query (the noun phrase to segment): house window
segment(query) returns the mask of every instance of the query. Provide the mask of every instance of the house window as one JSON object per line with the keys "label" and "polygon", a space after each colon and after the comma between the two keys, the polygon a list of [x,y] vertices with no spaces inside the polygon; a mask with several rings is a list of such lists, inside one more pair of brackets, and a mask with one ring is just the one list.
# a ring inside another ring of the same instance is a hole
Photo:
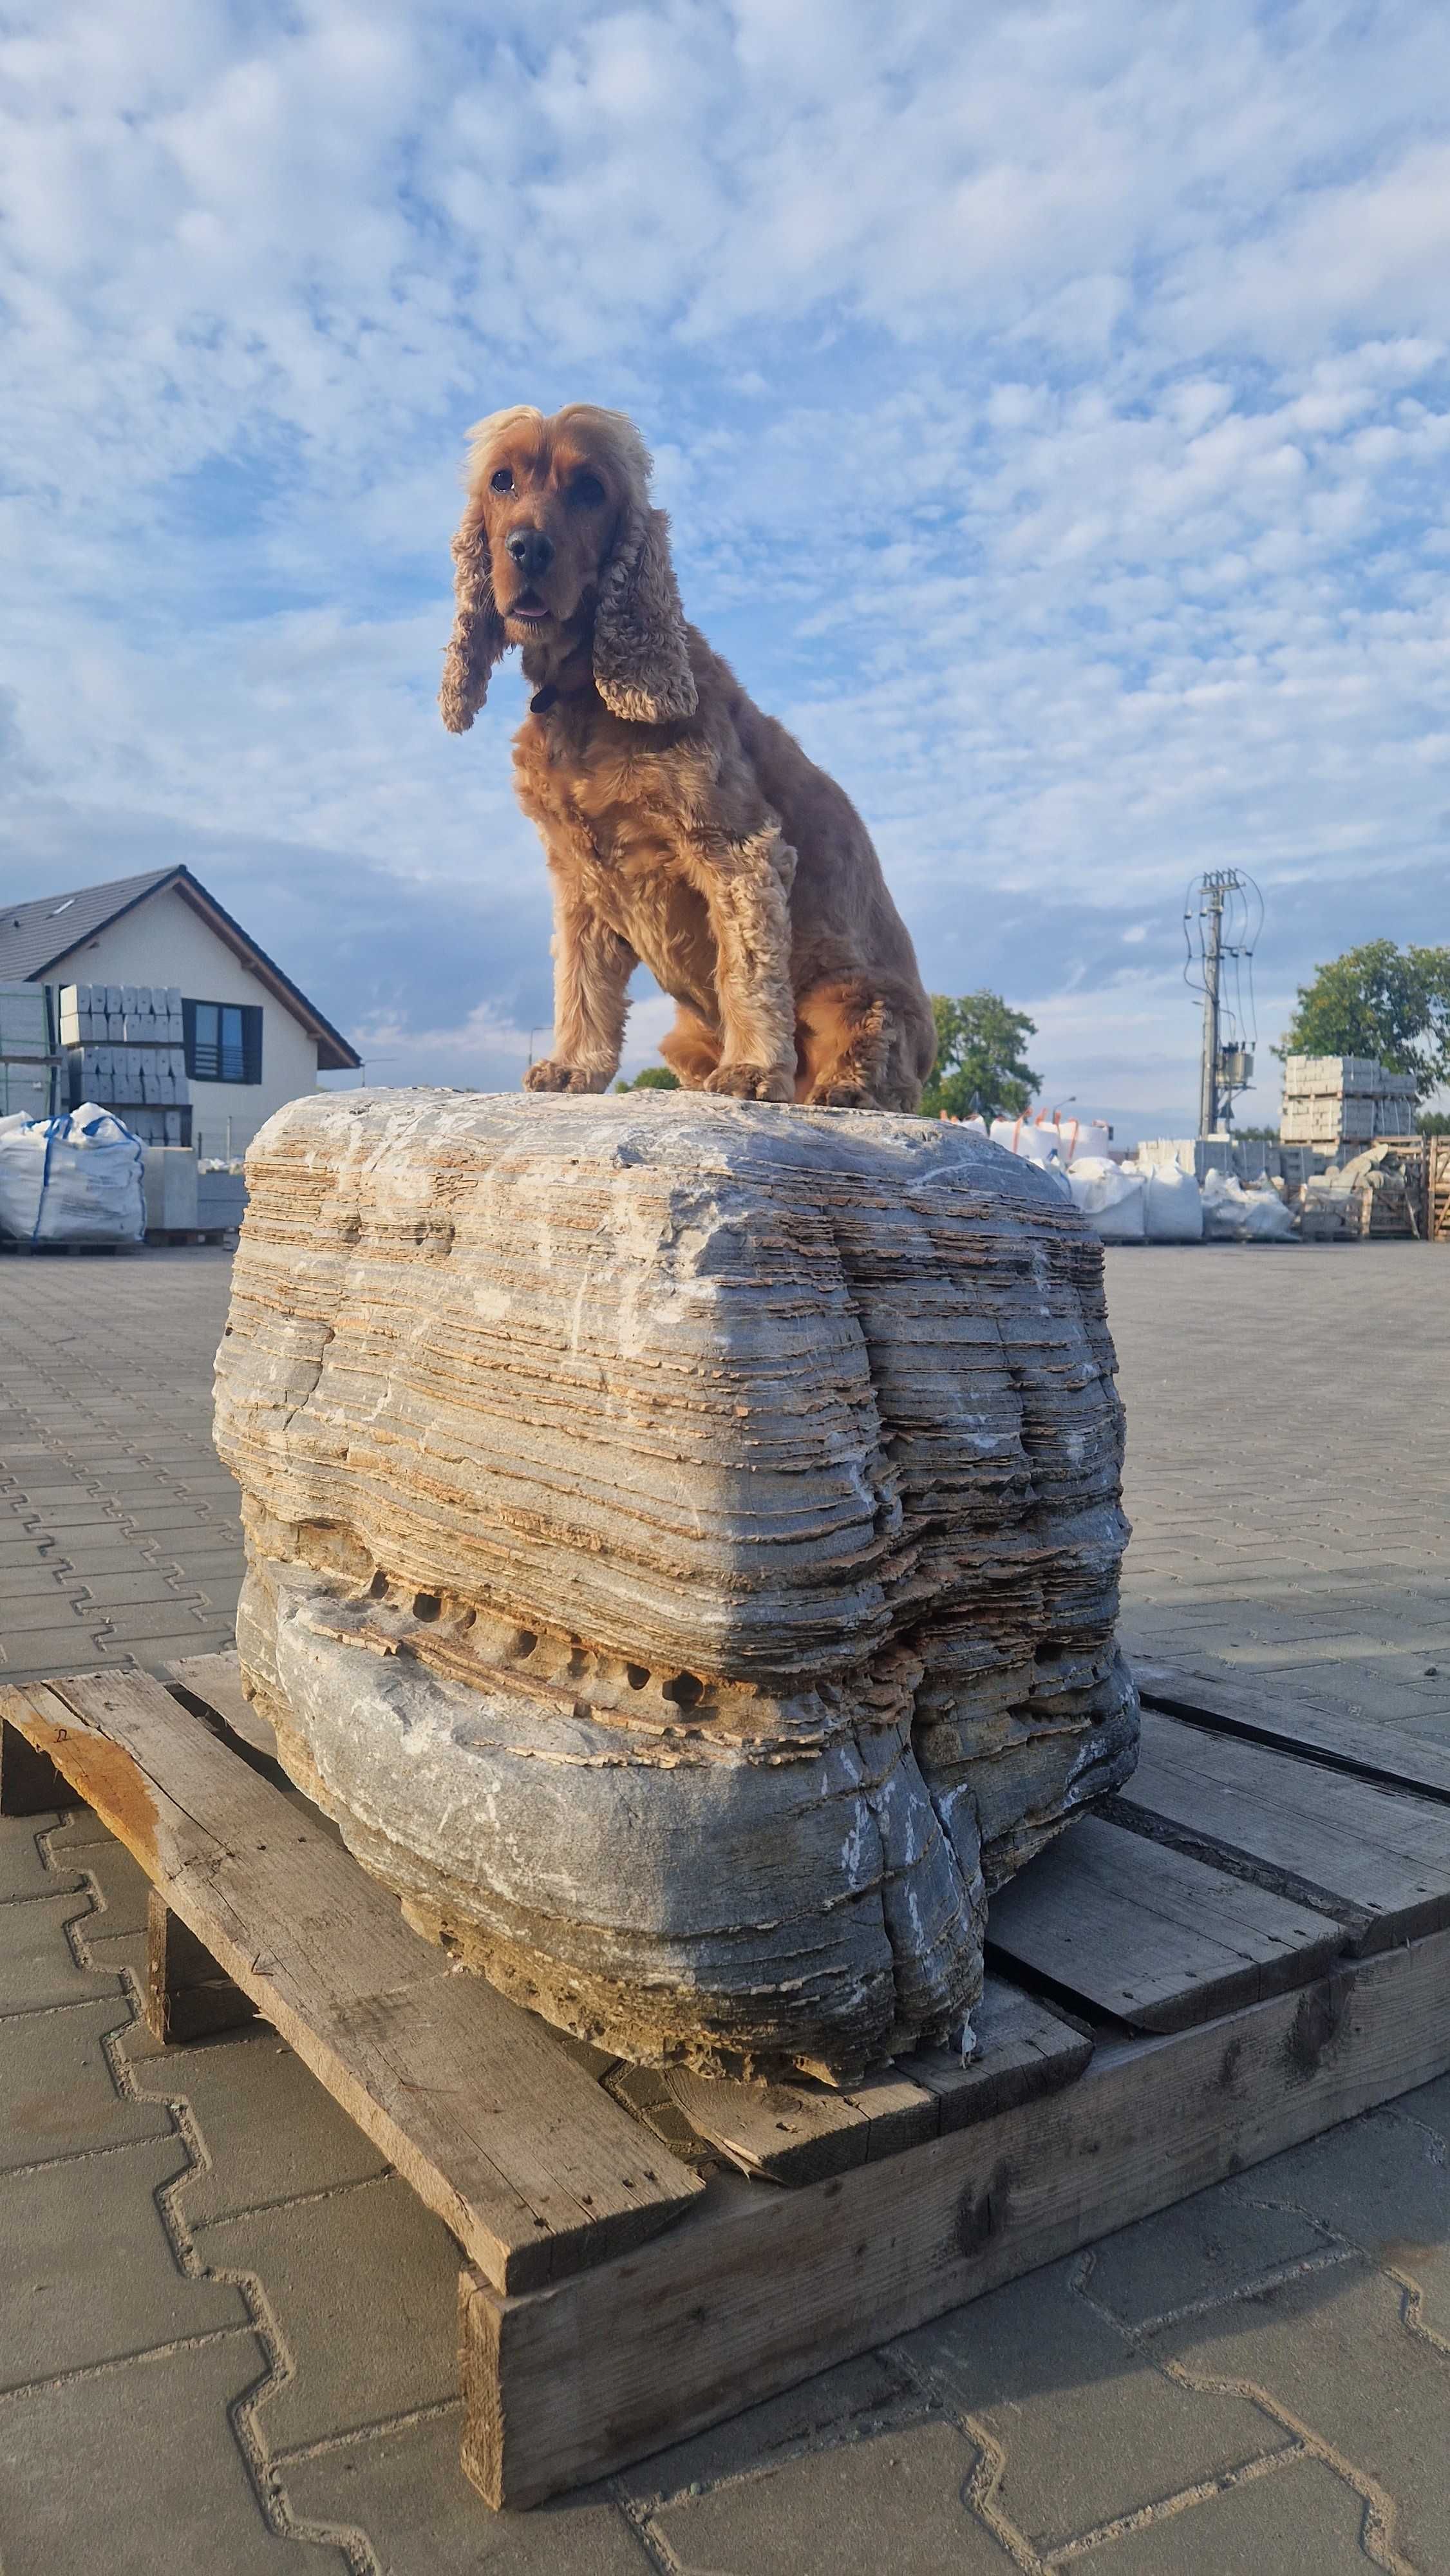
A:
{"label": "house window", "polygon": [[183,1020],[186,1069],[191,1080],[259,1084],[262,1077],[262,1007],[183,999]]}

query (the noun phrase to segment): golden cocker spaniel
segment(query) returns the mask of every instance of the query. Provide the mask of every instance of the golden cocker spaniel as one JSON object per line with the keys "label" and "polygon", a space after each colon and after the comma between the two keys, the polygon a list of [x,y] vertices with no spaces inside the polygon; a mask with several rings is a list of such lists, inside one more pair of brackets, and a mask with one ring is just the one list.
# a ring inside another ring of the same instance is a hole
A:
{"label": "golden cocker spaniel", "polygon": [[517,794],[544,839],[555,904],[555,1052],[525,1076],[535,1090],[604,1091],[619,1064],[631,972],[641,959],[679,1008],[661,1051],[684,1085],[749,1098],[914,1111],[936,1050],[932,1011],[868,832],[846,795],[750,697],[681,611],[664,514],[649,504],[650,459],[638,431],[621,414],[575,404],[548,418],[529,406],[498,412],[471,432],[467,505],[454,543],[456,616],[439,699],[445,725],[461,733],[483,703],[494,663],[516,644],[534,694],[514,747]]}

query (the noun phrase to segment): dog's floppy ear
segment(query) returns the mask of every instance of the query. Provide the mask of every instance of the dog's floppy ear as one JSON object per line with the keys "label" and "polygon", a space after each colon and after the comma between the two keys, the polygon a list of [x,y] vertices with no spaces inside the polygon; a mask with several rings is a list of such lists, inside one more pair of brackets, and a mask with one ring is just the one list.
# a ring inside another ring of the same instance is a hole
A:
{"label": "dog's floppy ear", "polygon": [[505,625],[495,603],[482,496],[470,498],[451,548],[455,566],[455,620],[444,663],[439,703],[445,726],[456,734],[467,730],[485,701],[491,672],[508,646]]}
{"label": "dog's floppy ear", "polygon": [[684,620],[669,547],[667,517],[663,512],[637,503],[629,510],[620,539],[604,569],[594,623],[593,667],[596,684],[607,707],[621,719],[660,724],[693,715],[699,702],[688,655]]}

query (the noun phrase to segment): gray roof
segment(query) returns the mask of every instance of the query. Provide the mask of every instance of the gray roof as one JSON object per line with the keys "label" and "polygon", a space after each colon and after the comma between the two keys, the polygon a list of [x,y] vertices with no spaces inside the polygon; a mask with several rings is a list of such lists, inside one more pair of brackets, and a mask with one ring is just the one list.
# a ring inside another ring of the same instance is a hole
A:
{"label": "gray roof", "polygon": [[0,979],[32,980],[42,976],[47,968],[176,874],[175,868],[165,868],[119,880],[0,908]]}
{"label": "gray roof", "polygon": [[42,980],[102,929],[164,887],[171,886],[317,1039],[319,1070],[358,1069],[362,1061],[356,1051],[184,865],[175,865],[98,885],[0,908],[0,980]]}

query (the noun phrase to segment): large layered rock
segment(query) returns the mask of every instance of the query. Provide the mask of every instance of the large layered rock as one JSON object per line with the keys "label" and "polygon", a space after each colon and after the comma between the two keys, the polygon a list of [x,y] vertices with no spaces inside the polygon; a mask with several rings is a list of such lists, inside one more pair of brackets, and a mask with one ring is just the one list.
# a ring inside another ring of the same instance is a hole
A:
{"label": "large layered rock", "polygon": [[584,1099],[390,1091],[299,1099],[267,1123],[248,1156],[249,1203],[217,1374],[217,1446],[242,1484],[249,1568],[237,1629],[246,1683],[277,1727],[282,1758],[417,1922],[526,2004],[629,2057],[734,2072],[809,2069],[842,2079],[890,2053],[962,2030],[979,1990],[986,1891],[1133,1766],[1137,1709],[1113,1636],[1120,1554],[1122,1429],[1095,1237],[1042,1173],[962,1129],[873,1113],[815,1112],[673,1094]]}

